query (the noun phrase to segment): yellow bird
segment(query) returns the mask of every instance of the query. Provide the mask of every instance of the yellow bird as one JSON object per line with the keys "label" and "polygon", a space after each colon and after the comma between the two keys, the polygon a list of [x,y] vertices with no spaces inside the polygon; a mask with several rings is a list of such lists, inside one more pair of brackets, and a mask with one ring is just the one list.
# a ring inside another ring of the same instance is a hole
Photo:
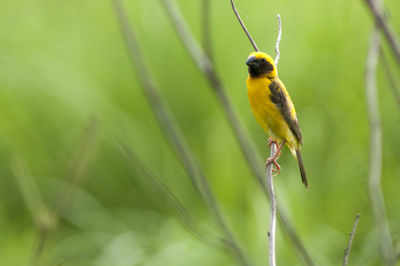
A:
{"label": "yellow bird", "polygon": [[291,99],[282,81],[278,78],[277,71],[274,61],[270,56],[262,52],[252,52],[249,56],[246,62],[249,74],[247,80],[248,95],[251,109],[255,118],[258,123],[270,137],[269,144],[282,142],[274,158],[267,160],[267,164],[272,163],[276,166],[278,173],[280,168],[276,161],[283,146],[286,144],[295,158],[297,159],[299,166],[303,184],[308,188],[308,183],[301,154],[300,147],[302,143],[302,138],[299,125],[297,118],[295,109]]}

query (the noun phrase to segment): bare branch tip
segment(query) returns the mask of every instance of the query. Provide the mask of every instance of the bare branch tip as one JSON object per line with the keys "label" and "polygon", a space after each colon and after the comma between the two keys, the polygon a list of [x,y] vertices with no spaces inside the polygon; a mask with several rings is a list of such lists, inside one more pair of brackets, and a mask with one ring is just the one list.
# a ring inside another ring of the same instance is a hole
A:
{"label": "bare branch tip", "polygon": [[346,266],[348,262],[351,248],[356,232],[359,220],[361,216],[362,215],[358,213],[356,216],[353,227],[351,232],[349,232],[349,237],[348,244],[345,250],[344,251],[343,266]]}
{"label": "bare branch tip", "polygon": [[279,61],[280,55],[279,45],[280,45],[282,30],[282,26],[281,17],[279,13],[277,14],[278,24],[278,34],[275,46],[276,57],[275,60],[275,65],[277,65]]}
{"label": "bare branch tip", "polygon": [[232,8],[242,28],[246,34],[248,38],[255,50],[256,51],[258,52],[259,50],[256,44],[248,31],[241,18],[237,10],[233,1],[234,0],[230,0]]}

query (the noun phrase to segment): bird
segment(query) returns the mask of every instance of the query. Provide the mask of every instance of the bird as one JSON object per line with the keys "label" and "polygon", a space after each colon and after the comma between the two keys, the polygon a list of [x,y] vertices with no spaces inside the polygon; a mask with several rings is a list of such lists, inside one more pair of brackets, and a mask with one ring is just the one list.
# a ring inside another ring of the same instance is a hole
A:
{"label": "bird", "polygon": [[[257,122],[266,133],[270,136],[268,142],[269,147],[273,143],[279,148],[273,157],[267,160],[266,165],[273,163],[277,169],[273,170],[279,174],[280,170],[280,166],[276,161],[279,157],[282,149],[286,144],[298,163],[303,184],[308,188],[309,186],[300,149],[302,144],[302,138],[298,121],[294,105],[285,86],[278,76],[277,68],[274,61],[271,56],[263,52],[257,51],[250,54],[246,62],[248,68],[247,89],[251,110]],[[279,142],[283,143],[279,147]]]}

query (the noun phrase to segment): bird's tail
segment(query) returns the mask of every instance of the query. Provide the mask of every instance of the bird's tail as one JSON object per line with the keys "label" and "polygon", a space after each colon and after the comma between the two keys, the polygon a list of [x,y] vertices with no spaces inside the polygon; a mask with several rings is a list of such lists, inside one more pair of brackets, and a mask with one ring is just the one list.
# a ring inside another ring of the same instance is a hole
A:
{"label": "bird's tail", "polygon": [[305,170],[301,153],[299,148],[297,148],[296,151],[297,160],[299,165],[300,172],[301,174],[302,182],[307,188],[309,187]]}

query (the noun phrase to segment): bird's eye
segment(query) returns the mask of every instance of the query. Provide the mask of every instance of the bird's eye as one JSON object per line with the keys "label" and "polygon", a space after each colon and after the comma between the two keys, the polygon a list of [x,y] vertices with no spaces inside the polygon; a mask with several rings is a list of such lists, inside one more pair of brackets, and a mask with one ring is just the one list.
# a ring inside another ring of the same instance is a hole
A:
{"label": "bird's eye", "polygon": [[268,61],[264,58],[262,58],[261,60],[262,62],[266,62]]}

